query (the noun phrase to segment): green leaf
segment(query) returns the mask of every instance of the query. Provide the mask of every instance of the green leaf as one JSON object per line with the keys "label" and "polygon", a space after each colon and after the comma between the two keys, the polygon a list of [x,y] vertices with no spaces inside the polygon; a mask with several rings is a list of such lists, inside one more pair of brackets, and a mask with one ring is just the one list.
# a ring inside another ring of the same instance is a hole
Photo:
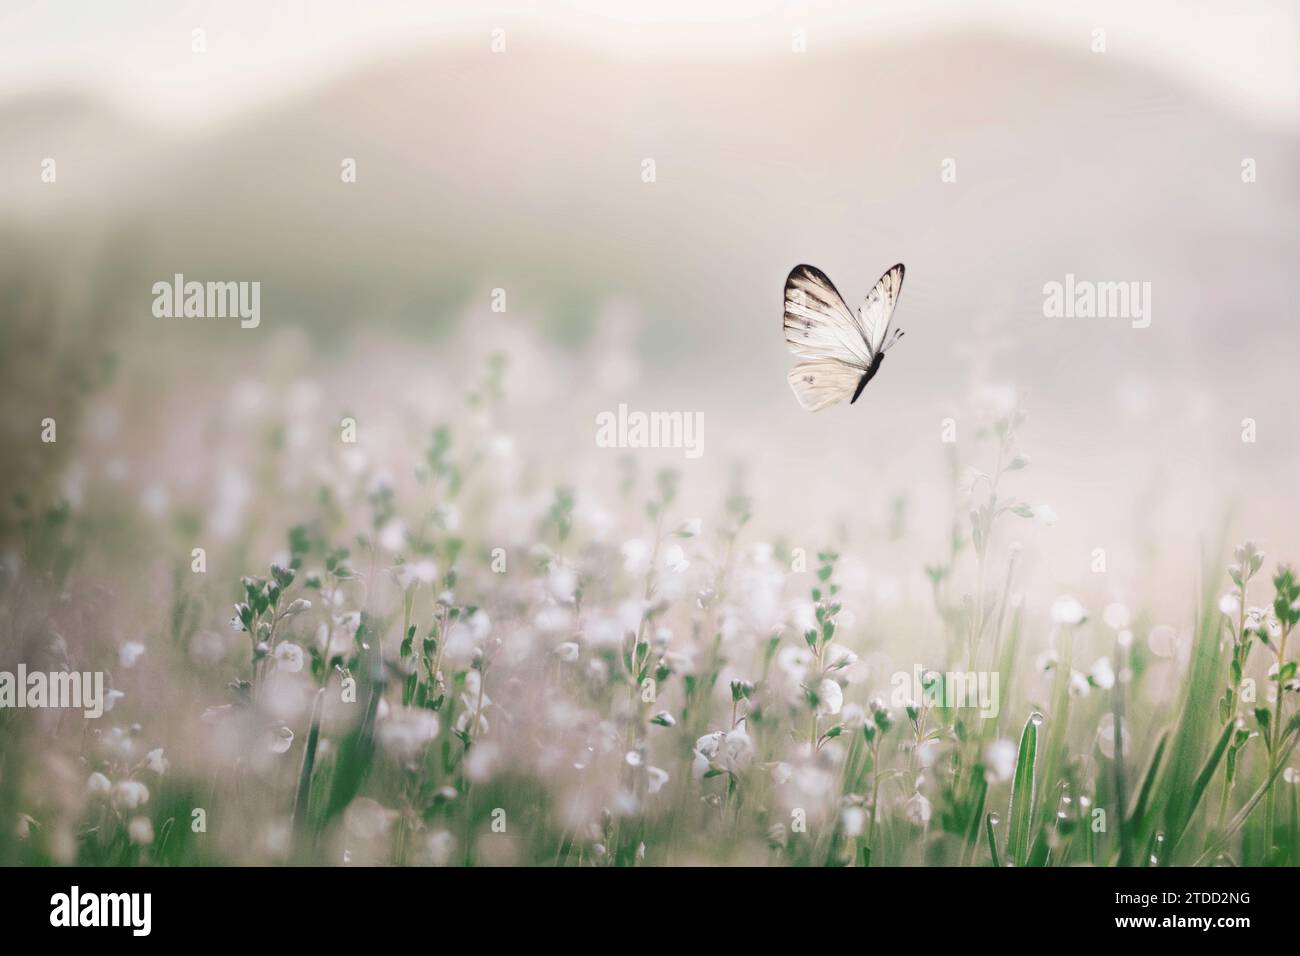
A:
{"label": "green leaf", "polygon": [[964,836],[969,851],[973,852],[978,843],[980,819],[983,817],[988,788],[983,766],[977,763],[972,769],[972,779],[968,807],[962,811],[968,814],[968,822]]}
{"label": "green leaf", "polygon": [[321,688],[317,693],[313,704],[310,727],[299,774],[292,818],[295,844],[300,851],[304,849],[304,843],[308,836],[308,817],[310,810],[311,784],[319,742],[322,705],[326,692],[325,688]]}
{"label": "green leaf", "polygon": [[[1161,806],[1142,821],[1143,831],[1134,837],[1137,847],[1145,844],[1150,831],[1162,826],[1167,836],[1176,832],[1190,816],[1188,806],[1194,782],[1210,749],[1221,730],[1216,704],[1222,693],[1222,681],[1230,655],[1225,653],[1221,638],[1221,614],[1217,611],[1218,589],[1211,584],[1220,577],[1221,571],[1208,556],[1202,577],[1203,585],[1197,617],[1198,622],[1191,652],[1191,660],[1185,677],[1178,721],[1172,732],[1153,800],[1158,796]],[[1221,542],[1205,549],[1207,555],[1217,555],[1224,549]]]}
{"label": "green leaf", "polygon": [[1136,802],[1130,815],[1130,820],[1135,824],[1140,826],[1146,813],[1149,800],[1169,738],[1169,731],[1165,730],[1159,739],[1143,779]]}
{"label": "green leaf", "polygon": [[344,809],[357,794],[369,773],[375,754],[375,728],[378,709],[383,695],[384,677],[382,661],[369,616],[363,612],[354,639],[358,646],[366,647],[361,656],[366,664],[366,671],[359,676],[364,679],[365,707],[361,721],[339,747],[325,819],[331,819]]}
{"label": "green leaf", "polygon": [[1034,714],[1026,721],[1020,742],[1008,816],[1009,820],[1008,857],[1016,866],[1023,866],[1028,858],[1030,832],[1035,800],[1035,768],[1037,748],[1038,723]]}
{"label": "green leaf", "polygon": [[1272,748],[1271,738],[1270,726],[1271,716],[1270,711],[1264,707],[1259,707],[1254,710],[1254,715],[1256,719],[1266,743]]}
{"label": "green leaf", "polygon": [[1231,720],[1226,723],[1214,747],[1193,784],[1190,799],[1180,826],[1170,836],[1169,845],[1176,849],[1178,843],[1194,815],[1199,803],[1210,783],[1228,745],[1236,722]]}
{"label": "green leaf", "polygon": [[1025,863],[1026,867],[1041,867],[1046,866],[1050,849],[1047,836],[1047,827],[1041,827],[1037,836],[1032,843],[1031,851]]}
{"label": "green leaf", "polygon": [[996,836],[994,832],[993,823],[994,814],[990,812],[985,815],[985,832],[990,851],[992,863],[994,867],[1001,867],[1002,863],[998,852]]}

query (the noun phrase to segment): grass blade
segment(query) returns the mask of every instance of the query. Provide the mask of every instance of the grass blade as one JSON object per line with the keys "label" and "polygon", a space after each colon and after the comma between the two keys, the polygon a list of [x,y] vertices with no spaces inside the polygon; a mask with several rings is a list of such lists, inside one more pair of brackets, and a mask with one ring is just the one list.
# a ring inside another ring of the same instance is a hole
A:
{"label": "grass blade", "polygon": [[1035,769],[1037,750],[1038,727],[1042,719],[1036,712],[1026,722],[1020,741],[1009,810],[1008,858],[1014,865],[1023,866],[1027,860],[1035,799]]}
{"label": "grass blade", "polygon": [[1043,867],[1047,865],[1050,852],[1048,841],[1048,831],[1046,827],[1040,828],[1036,837],[1032,842],[1032,848],[1029,854],[1025,865],[1031,867]]}
{"label": "grass blade", "polygon": [[1201,799],[1209,785],[1218,766],[1226,750],[1235,728],[1235,719],[1230,719],[1224,727],[1218,740],[1193,784],[1190,798],[1184,815],[1177,829],[1169,834],[1169,845],[1176,850],[1180,841],[1192,819]]}
{"label": "grass blade", "polygon": [[311,783],[319,741],[322,706],[326,692],[326,688],[321,688],[317,693],[312,709],[309,733],[305,746],[295,799],[293,814],[294,839],[300,852],[304,849],[303,842],[307,834],[310,803]]}
{"label": "grass blade", "polygon": [[[1163,756],[1169,740],[1170,733],[1167,729],[1162,734],[1157,743],[1139,791],[1138,797],[1129,816],[1130,825],[1125,828],[1127,833],[1143,828],[1151,794],[1160,769]],[[1125,841],[1120,860],[1120,866],[1129,866],[1133,864],[1131,839]]]}
{"label": "grass blade", "polygon": [[979,825],[984,813],[988,787],[982,768],[976,764],[976,771],[973,775],[973,781],[972,810],[970,814],[970,822],[967,834],[967,851],[963,856],[963,860],[968,858],[972,859],[978,844],[979,836]]}
{"label": "grass blade", "polygon": [[[1163,795],[1163,806],[1159,812],[1167,836],[1179,831],[1190,816],[1188,806],[1194,782],[1217,723],[1217,704],[1226,668],[1220,640],[1220,624],[1222,617],[1217,608],[1217,593],[1214,586],[1203,583],[1196,621],[1195,634],[1179,719],[1169,747],[1156,795]],[[1202,582],[1214,582],[1220,578],[1219,564],[1205,564]],[[1224,552],[1221,536],[1209,553],[1216,556]]]}
{"label": "grass blade", "polygon": [[[1126,866],[1131,859],[1134,836],[1130,818],[1126,818],[1127,784],[1123,739],[1125,717],[1124,682],[1115,681],[1112,698],[1113,742],[1112,767],[1114,778],[1117,835],[1120,848],[1119,863]],[[1125,650],[1117,642],[1114,653],[1114,673],[1122,673],[1124,668],[1123,654]]]}
{"label": "grass blade", "polygon": [[1000,868],[1002,864],[998,850],[996,836],[994,832],[994,814],[990,812],[985,815],[985,831],[993,866]]}
{"label": "grass blade", "polygon": [[1228,838],[1241,828],[1255,808],[1268,792],[1287,765],[1291,754],[1300,739],[1300,735],[1292,736],[1292,732],[1300,728],[1300,713],[1293,716],[1286,735],[1283,739],[1290,738],[1289,743],[1284,743],[1276,763],[1268,777],[1236,815],[1232,819],[1218,837],[1212,840],[1194,865],[1199,865],[1207,860],[1225,844]]}
{"label": "grass blade", "polygon": [[370,618],[363,611],[358,628],[357,644],[370,646],[366,654],[368,675],[365,711],[359,724],[340,746],[325,817],[331,820],[347,806],[358,793],[369,772],[376,750],[375,737],[377,713],[384,689],[384,679],[377,638],[373,634]]}
{"label": "grass blade", "polygon": [[1138,797],[1130,814],[1130,820],[1139,821],[1145,814],[1153,787],[1160,768],[1162,758],[1169,739],[1170,732],[1166,730],[1160,736],[1143,780]]}

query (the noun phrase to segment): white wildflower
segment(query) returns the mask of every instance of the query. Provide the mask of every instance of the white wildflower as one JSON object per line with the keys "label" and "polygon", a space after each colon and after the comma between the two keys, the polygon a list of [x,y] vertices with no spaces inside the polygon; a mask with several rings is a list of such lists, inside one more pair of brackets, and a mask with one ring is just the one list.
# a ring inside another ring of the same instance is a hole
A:
{"label": "white wildflower", "polygon": [[818,704],[816,713],[820,716],[836,715],[840,713],[843,703],[843,691],[837,682],[828,678],[821,681],[817,689]]}
{"label": "white wildflower", "polygon": [[922,826],[928,824],[932,813],[931,802],[920,793],[916,791],[907,802],[904,809],[908,820],[915,825]]}
{"label": "white wildflower", "polygon": [[867,818],[865,811],[859,806],[851,806],[843,809],[841,813],[841,826],[846,837],[859,837],[864,832]]}
{"label": "white wildflower", "polygon": [[1086,618],[1086,612],[1082,604],[1076,599],[1067,594],[1057,598],[1051,608],[1051,618],[1056,624],[1075,625],[1082,623]]}
{"label": "white wildflower", "polygon": [[390,519],[379,529],[378,538],[380,546],[390,552],[398,552],[403,546],[406,539],[406,529],[403,523],[397,519]]}
{"label": "white wildflower", "polygon": [[686,571],[690,566],[690,562],[686,557],[683,548],[679,545],[672,545],[667,550],[665,556],[665,563],[666,567],[676,573],[681,573]]}
{"label": "white wildflower", "polygon": [[144,653],[146,649],[143,643],[136,641],[132,641],[124,643],[119,650],[119,662],[123,668],[130,669],[134,667]]}
{"label": "white wildflower", "polygon": [[647,787],[648,793],[653,794],[657,793],[669,782],[670,776],[668,772],[660,768],[653,766],[647,766],[646,770],[647,776]]}
{"label": "white wildflower", "polygon": [[128,825],[128,837],[132,843],[140,845],[150,845],[154,840],[154,829],[151,821],[148,817],[136,816],[131,819]]}
{"label": "white wildflower", "polygon": [[119,810],[134,810],[148,801],[150,795],[148,789],[144,784],[134,780],[122,780],[114,786],[112,792],[112,802],[114,807]]}
{"label": "white wildflower", "polygon": [[1098,687],[1104,690],[1109,690],[1114,686],[1115,676],[1110,659],[1106,657],[1100,657],[1092,666],[1089,673],[1093,683]]}
{"label": "white wildflower", "polygon": [[623,544],[622,551],[624,570],[633,575],[642,575],[648,570],[650,550],[646,542],[641,539],[631,539]]}
{"label": "white wildflower", "polygon": [[147,763],[147,768],[160,776],[165,774],[169,768],[169,762],[165,757],[163,748],[157,748],[147,753],[146,757]]}
{"label": "white wildflower", "polygon": [[274,656],[277,667],[291,673],[296,673],[302,671],[304,664],[304,651],[298,644],[290,642],[282,642],[275,647]]}
{"label": "white wildflower", "polygon": [[1122,603],[1112,602],[1105,607],[1103,614],[1103,619],[1107,625],[1114,630],[1119,631],[1128,627],[1131,619],[1129,608]]}

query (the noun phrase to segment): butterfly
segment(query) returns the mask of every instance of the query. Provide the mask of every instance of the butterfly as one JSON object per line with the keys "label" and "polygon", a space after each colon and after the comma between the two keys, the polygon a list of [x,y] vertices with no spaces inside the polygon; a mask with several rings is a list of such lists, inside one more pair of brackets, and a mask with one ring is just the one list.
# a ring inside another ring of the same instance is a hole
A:
{"label": "butterfly", "polygon": [[877,374],[887,350],[904,335],[900,329],[889,334],[890,321],[901,290],[905,268],[900,262],[888,270],[876,283],[855,316],[826,275],[814,266],[798,265],[790,272],[785,285],[784,327],[787,344],[793,353],[803,359],[790,370],[787,379],[802,408],[816,412],[852,394],[850,404],[855,403],[868,382]]}

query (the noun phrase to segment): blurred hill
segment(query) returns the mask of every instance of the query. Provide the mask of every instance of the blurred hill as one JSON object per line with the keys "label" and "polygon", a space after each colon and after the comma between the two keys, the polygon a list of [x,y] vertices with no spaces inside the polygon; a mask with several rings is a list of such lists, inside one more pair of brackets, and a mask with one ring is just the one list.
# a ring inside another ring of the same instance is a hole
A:
{"label": "blurred hill", "polygon": [[[504,284],[517,304],[580,322],[603,293],[631,294],[655,308],[664,350],[689,328],[695,350],[769,354],[772,337],[736,334],[770,313],[786,269],[805,258],[822,264],[852,300],[895,258],[909,262],[909,305],[928,330],[958,336],[980,310],[1039,318],[1043,283],[1064,274],[1153,281],[1158,313],[1146,346],[1184,361],[1270,360],[1276,349],[1245,356],[1189,334],[1222,330],[1223,282],[1241,321],[1290,328],[1283,304],[1294,300],[1295,201],[1300,195],[1295,136],[1249,126],[1109,54],[1073,56],[996,37],[962,35],[760,59],[622,62],[552,41],[515,45],[505,56],[448,47],[375,67],[312,94],[189,139],[139,128],[89,105],[48,97],[5,105],[0,118],[8,132],[0,172],[10,217],[40,232],[99,219],[105,231],[129,233],[142,278],[182,272],[259,276],[278,301],[313,325],[349,324],[364,310],[368,322],[428,323],[446,302]],[[32,173],[46,154],[61,162],[57,192]],[[1248,188],[1238,175],[1243,155],[1258,160],[1260,181]],[[338,174],[344,156],[358,160],[359,182],[344,187]],[[1062,333],[1039,322],[1020,331],[1039,332],[1051,353]],[[947,156],[957,160],[958,182],[941,184],[938,165]],[[640,183],[641,158],[656,159],[658,183]],[[1087,334],[1100,347],[1115,336]]]}
{"label": "blurred hill", "polygon": [[[546,38],[514,43],[504,56],[450,44],[387,62],[197,134],[142,128],[95,105],[50,95],[0,106],[0,200],[7,211],[0,242],[26,253],[0,264],[5,295],[36,287],[53,301],[77,295],[62,340],[19,335],[41,312],[5,309],[6,366],[29,369],[21,404],[7,376],[7,434],[29,426],[28,407],[40,406],[41,354],[58,348],[122,353],[124,368],[148,359],[149,346],[182,335],[237,354],[254,346],[231,327],[164,329],[150,316],[150,284],[180,271],[192,278],[261,280],[264,328],[302,327],[322,349],[343,355],[356,334],[391,333],[410,343],[435,345],[496,286],[509,289],[510,317],[565,348],[582,346],[611,297],[634,302],[645,319],[637,346],[646,401],[711,410],[719,443],[779,442],[794,459],[811,461],[841,439],[846,408],[810,419],[793,406],[783,377],[790,361],[779,331],[782,279],[797,261],[819,264],[855,305],[884,267],[903,260],[909,271],[897,320],[909,333],[851,426],[870,434],[870,447],[837,450],[836,459],[905,462],[909,435],[932,434],[941,408],[963,400],[968,383],[1008,379],[1027,389],[1061,474],[1108,495],[1105,482],[1074,457],[1108,441],[1107,480],[1128,480],[1146,464],[1195,475],[1205,456],[1236,452],[1237,421],[1248,415],[1261,419],[1260,448],[1244,472],[1261,492],[1260,463],[1281,481],[1297,462],[1297,426],[1283,410],[1297,347],[1300,168],[1296,132],[1251,124],[1118,56],[1075,54],[992,35],[954,34],[759,58],[622,60]],[[1150,281],[1153,289],[1153,325],[1136,331],[1123,320],[1046,320],[1041,287],[1070,273],[1097,281]],[[43,156],[59,161],[57,187],[38,179]],[[358,183],[339,181],[344,157],[357,159]],[[1258,183],[1241,182],[1242,157],[1258,162]],[[211,352],[201,351],[190,374],[212,373]],[[940,182],[943,159],[956,160],[957,182]],[[657,182],[640,181],[644,157],[656,160]]]}

